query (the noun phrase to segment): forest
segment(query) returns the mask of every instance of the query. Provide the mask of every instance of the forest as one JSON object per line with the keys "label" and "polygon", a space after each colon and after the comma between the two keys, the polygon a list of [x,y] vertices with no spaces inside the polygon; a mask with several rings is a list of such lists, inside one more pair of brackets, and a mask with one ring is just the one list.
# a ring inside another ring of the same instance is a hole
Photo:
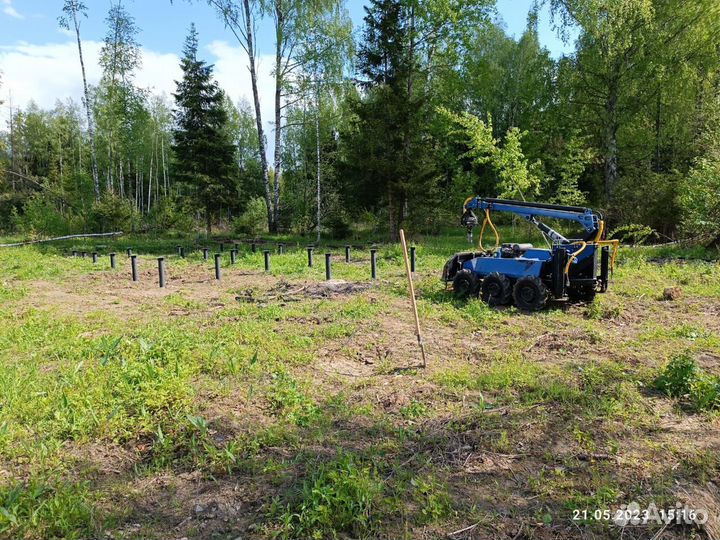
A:
{"label": "forest", "polygon": [[[620,1],[556,0],[536,4],[519,39],[509,38],[494,16],[491,0],[371,0],[362,27],[353,28],[342,0],[272,2],[209,0],[203,9],[213,9],[246,55],[252,78],[254,102],[233,103],[213,79],[213,68],[198,56],[199,37],[192,28],[182,50],[183,79],[172,96],[156,95],[136,85],[133,77],[143,61],[131,4],[111,3],[101,55],[102,78],[97,86],[86,83],[84,65],[72,76],[83,77],[85,94],[81,101],[67,100],[46,111],[34,105],[14,110],[0,138],[0,228],[7,232],[42,236],[78,232],[222,229],[250,236],[281,231],[306,236],[340,238],[362,229],[379,239],[396,237],[400,226],[429,234],[454,224],[460,203],[470,194],[591,206],[602,209],[616,238],[653,242],[690,238],[712,245],[720,233],[720,53],[719,6],[714,0],[624,0]],[[274,119],[261,118],[257,74],[257,36],[252,32],[260,20],[271,20],[275,31]],[[573,53],[555,58],[538,41],[537,10],[548,5],[557,33],[578,30]],[[67,0],[58,21],[76,34],[81,55],[81,23],[90,9],[80,1]]]}

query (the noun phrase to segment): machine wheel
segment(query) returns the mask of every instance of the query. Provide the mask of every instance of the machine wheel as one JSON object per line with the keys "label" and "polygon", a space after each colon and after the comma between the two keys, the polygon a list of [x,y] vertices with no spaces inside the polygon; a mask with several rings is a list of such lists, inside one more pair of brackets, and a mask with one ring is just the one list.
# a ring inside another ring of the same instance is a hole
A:
{"label": "machine wheel", "polygon": [[515,304],[518,308],[524,311],[538,311],[544,307],[548,298],[548,291],[546,287],[538,277],[532,276],[526,276],[519,279],[516,283],[513,290],[513,296]]}
{"label": "machine wheel", "polygon": [[484,278],[481,287],[481,296],[482,300],[492,306],[509,304],[512,297],[512,286],[508,277],[497,272],[493,272]]}
{"label": "machine wheel", "polygon": [[596,293],[595,287],[583,286],[585,287],[569,287],[567,291],[569,301],[572,303],[589,303],[593,301],[595,297]]}
{"label": "machine wheel", "polygon": [[453,290],[456,297],[462,299],[466,298],[477,293],[478,281],[476,275],[466,268],[457,272],[453,280]]}

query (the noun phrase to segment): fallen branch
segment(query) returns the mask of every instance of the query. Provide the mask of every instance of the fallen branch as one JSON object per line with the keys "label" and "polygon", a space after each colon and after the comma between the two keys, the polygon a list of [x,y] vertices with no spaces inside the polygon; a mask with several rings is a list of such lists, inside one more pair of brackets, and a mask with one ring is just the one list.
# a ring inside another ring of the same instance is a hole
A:
{"label": "fallen branch", "polygon": [[478,522],[474,524],[447,534],[447,537],[451,538],[457,535],[459,535],[463,533],[468,532],[476,528],[481,522]]}
{"label": "fallen branch", "polygon": [[99,237],[118,236],[123,235],[122,231],[118,232],[106,233],[93,233],[85,234],[69,235],[47,239],[35,240],[5,244],[0,244],[0,247],[18,247],[22,246],[56,241],[77,238]]}

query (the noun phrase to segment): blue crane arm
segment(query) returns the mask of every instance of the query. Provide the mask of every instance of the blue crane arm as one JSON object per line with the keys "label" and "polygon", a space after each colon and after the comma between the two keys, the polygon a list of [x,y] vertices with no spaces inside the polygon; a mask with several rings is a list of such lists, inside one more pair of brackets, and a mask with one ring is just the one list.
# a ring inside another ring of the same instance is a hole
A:
{"label": "blue crane arm", "polygon": [[566,220],[579,223],[590,235],[599,231],[602,217],[596,212],[588,208],[509,200],[489,198],[473,197],[466,202],[463,209],[467,212],[477,209],[482,210],[509,212],[525,218],[556,241],[567,243],[567,239],[546,225],[539,222],[537,218],[542,217]]}

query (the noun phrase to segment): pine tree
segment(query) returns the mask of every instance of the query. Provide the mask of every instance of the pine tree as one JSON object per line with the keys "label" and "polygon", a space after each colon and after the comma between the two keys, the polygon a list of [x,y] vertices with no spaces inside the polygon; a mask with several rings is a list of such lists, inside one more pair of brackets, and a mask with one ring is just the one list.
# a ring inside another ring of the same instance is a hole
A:
{"label": "pine tree", "polygon": [[223,105],[224,94],[212,77],[212,66],[197,58],[198,44],[198,35],[193,23],[185,43],[181,64],[183,79],[177,83],[177,92],[173,94],[176,102],[175,116],[176,124],[174,131],[175,175],[178,181],[187,184],[193,190],[197,205],[205,209],[208,236],[211,232],[214,214],[236,195],[237,166],[235,160],[235,149],[230,139],[227,112]]}

